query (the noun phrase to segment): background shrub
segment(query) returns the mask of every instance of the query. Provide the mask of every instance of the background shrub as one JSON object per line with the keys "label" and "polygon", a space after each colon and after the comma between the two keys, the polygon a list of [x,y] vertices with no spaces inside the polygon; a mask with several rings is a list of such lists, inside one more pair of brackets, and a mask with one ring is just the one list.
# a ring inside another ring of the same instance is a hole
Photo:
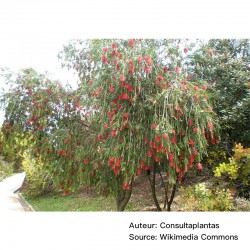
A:
{"label": "background shrub", "polygon": [[55,189],[54,188],[52,177],[50,175],[46,170],[43,165],[42,162],[37,159],[32,158],[26,151],[23,156],[22,166],[22,170],[26,172],[26,177],[22,191],[27,197],[34,197],[40,195],[44,193],[50,192]]}
{"label": "background shrub", "polygon": [[183,199],[185,206],[184,204],[183,210],[192,211],[229,211],[233,209],[234,208],[233,203],[233,197],[231,191],[228,189],[209,189],[205,183],[199,183],[199,184],[180,189],[180,197],[182,201]]}
{"label": "background shrub", "polygon": [[13,164],[9,163],[5,161],[4,161],[2,156],[0,156],[0,181],[1,181],[7,177],[9,177],[13,172]]}
{"label": "background shrub", "polygon": [[233,157],[229,158],[229,162],[227,163],[223,163],[219,164],[219,166],[215,168],[214,173],[215,177],[220,177],[224,176],[229,182],[232,188],[236,189],[237,193],[236,194],[237,196],[247,198],[245,199],[250,199],[250,148],[245,148],[245,150],[241,144],[236,144],[234,148],[234,153]]}

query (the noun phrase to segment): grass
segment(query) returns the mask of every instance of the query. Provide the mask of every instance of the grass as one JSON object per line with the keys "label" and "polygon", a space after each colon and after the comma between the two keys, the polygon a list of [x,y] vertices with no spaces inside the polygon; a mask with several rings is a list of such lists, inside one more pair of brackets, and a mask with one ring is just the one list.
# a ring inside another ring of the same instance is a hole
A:
{"label": "grass", "polygon": [[[46,194],[33,198],[25,197],[26,201],[32,206],[35,211],[40,211],[61,212],[65,212],[70,211],[68,212],[86,211],[84,212],[93,211],[116,211],[116,205],[114,197],[107,197],[107,198],[100,196],[90,197],[86,195],[78,194],[71,194],[66,196],[61,194]],[[127,210],[131,210],[131,205],[127,205]]]}

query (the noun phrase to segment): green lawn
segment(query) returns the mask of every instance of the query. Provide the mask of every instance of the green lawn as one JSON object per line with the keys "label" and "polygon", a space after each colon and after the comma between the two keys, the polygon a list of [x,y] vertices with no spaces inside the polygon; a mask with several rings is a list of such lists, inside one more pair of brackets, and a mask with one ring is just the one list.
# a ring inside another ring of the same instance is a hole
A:
{"label": "green lawn", "polygon": [[[61,194],[45,194],[47,195],[42,195],[35,198],[29,198],[25,197],[26,201],[32,206],[35,211],[53,211],[57,212],[64,211],[73,211],[71,212],[78,211],[116,211],[116,205],[114,197],[107,197],[107,198],[99,196],[97,197],[89,197],[84,195],[74,194],[69,195],[65,196]],[[128,205],[127,211],[131,209],[131,205]]]}

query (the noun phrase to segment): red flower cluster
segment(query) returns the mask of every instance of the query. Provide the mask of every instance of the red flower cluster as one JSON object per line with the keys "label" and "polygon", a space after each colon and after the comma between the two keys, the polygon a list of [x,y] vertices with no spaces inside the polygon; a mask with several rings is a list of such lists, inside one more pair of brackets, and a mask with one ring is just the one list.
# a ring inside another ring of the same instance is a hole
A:
{"label": "red flower cluster", "polygon": [[115,157],[110,157],[109,161],[109,165],[114,171],[115,175],[118,175],[120,171],[121,159],[115,159]]}

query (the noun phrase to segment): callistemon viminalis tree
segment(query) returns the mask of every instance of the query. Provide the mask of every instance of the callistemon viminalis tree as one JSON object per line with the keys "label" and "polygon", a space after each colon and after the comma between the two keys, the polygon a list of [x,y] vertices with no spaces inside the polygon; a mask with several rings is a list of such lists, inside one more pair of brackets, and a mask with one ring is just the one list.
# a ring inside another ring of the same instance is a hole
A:
{"label": "callistemon viminalis tree", "polygon": [[81,80],[80,87],[87,98],[88,107],[93,110],[94,115],[100,126],[99,132],[96,136],[98,143],[98,153],[94,161],[98,163],[97,171],[100,179],[109,184],[116,193],[119,210],[123,210],[130,197],[134,176],[139,175],[145,170],[153,169],[153,176],[150,181],[157,210],[161,210],[155,192],[155,174],[164,172],[166,179],[166,192],[169,185],[175,185],[170,199],[167,192],[164,206],[168,205],[168,211],[172,202],[177,182],[182,180],[185,173],[191,168],[202,169],[201,161],[202,155],[206,154],[206,148],[210,139],[215,140],[215,125],[214,114],[210,105],[206,91],[207,85],[202,82],[192,82],[192,78],[181,65],[185,54],[189,51],[187,47],[182,48],[181,41],[171,40],[132,40],[94,40],[88,42],[88,47],[82,50],[74,44],[64,50],[66,61],[77,70]]}
{"label": "callistemon viminalis tree", "polygon": [[[34,159],[39,159],[43,164],[45,169],[49,171],[53,176],[54,184],[57,184],[63,189],[64,195],[79,188],[89,189],[90,184],[93,174],[93,168],[84,168],[88,163],[88,159],[85,148],[94,142],[93,129],[94,121],[90,126],[88,112],[83,112],[80,97],[77,92],[69,88],[63,87],[59,82],[49,79],[47,75],[38,73],[33,69],[24,69],[17,73],[6,74],[6,84],[10,85],[9,90],[1,97],[1,103],[5,109],[5,120],[2,128],[3,134],[1,141],[2,148],[6,154],[12,154],[22,155],[24,151],[29,153]],[[93,146],[91,149],[95,152],[97,151]],[[88,149],[88,156],[90,152]]]}

